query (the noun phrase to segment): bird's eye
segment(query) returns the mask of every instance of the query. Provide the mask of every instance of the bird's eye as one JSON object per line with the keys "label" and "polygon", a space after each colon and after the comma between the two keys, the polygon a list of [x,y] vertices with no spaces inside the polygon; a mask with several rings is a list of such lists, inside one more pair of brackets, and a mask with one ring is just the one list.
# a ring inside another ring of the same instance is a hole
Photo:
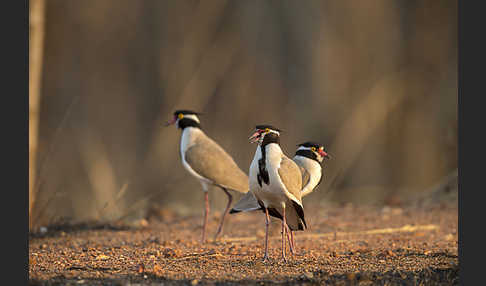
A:
{"label": "bird's eye", "polygon": [[266,133],[270,132],[270,130],[271,129],[267,128],[265,130]]}
{"label": "bird's eye", "polygon": [[181,119],[185,116],[181,113],[179,113],[178,116],[179,119]]}
{"label": "bird's eye", "polygon": [[311,147],[311,150],[315,152],[316,151],[316,147]]}

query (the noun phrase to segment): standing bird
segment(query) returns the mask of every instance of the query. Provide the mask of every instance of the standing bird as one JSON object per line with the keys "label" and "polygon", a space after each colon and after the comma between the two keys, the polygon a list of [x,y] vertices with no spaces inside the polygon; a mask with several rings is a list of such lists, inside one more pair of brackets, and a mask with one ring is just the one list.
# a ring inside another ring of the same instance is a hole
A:
{"label": "standing bird", "polygon": [[[330,158],[329,154],[324,150],[324,146],[318,143],[308,141],[297,145],[298,147],[292,160],[299,166],[302,176],[302,185],[301,196],[303,197],[311,193],[319,185],[322,180],[322,169],[321,164],[325,158]],[[230,212],[230,214],[241,212],[247,212],[249,211],[260,210],[264,211],[262,207],[260,206],[252,192],[248,192],[234,205]],[[290,234],[289,242],[291,251],[295,251],[295,244],[292,230],[288,230]]]}
{"label": "standing bird", "polygon": [[174,124],[182,131],[180,143],[180,152],[182,163],[188,172],[199,180],[202,186],[205,198],[205,209],[201,242],[204,243],[206,238],[206,229],[208,221],[209,208],[208,193],[209,186],[216,186],[223,190],[228,197],[228,202],[217,231],[214,237],[215,240],[221,232],[223,228],[224,219],[229,211],[232,201],[232,196],[229,190],[236,191],[242,193],[248,193],[248,177],[237,165],[231,156],[213,140],[206,135],[202,130],[198,116],[200,113],[188,110],[176,110],[173,115],[173,119],[167,122],[167,126]]}
{"label": "standing bird", "polygon": [[[323,146],[317,143],[313,142],[304,142],[306,143],[297,144],[298,148],[293,159],[299,167],[302,175],[302,179],[303,187],[301,191],[302,198],[303,197],[309,194],[321,183],[322,179],[322,169],[321,164],[325,158],[330,158]],[[293,232],[294,231],[290,230],[290,244],[292,253],[296,249],[295,244]]]}
{"label": "standing bird", "polygon": [[259,142],[249,171],[249,182],[250,190],[256,198],[258,203],[263,209],[265,213],[266,223],[265,248],[264,261],[268,258],[268,238],[269,214],[282,219],[282,257],[286,262],[285,249],[285,238],[287,227],[291,230],[303,230],[307,227],[305,222],[303,206],[301,200],[302,176],[297,164],[286,156],[283,152],[279,144],[280,140],[280,130],[269,125],[257,125],[254,133],[249,139],[251,143]]}

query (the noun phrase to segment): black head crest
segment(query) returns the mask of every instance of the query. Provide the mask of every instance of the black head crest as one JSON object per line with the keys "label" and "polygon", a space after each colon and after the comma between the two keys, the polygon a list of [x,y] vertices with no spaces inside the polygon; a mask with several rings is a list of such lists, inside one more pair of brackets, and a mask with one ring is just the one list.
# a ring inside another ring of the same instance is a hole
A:
{"label": "black head crest", "polygon": [[322,145],[318,143],[310,141],[309,141],[295,145],[298,146],[299,148],[299,146],[311,148],[311,147],[320,148]]}
{"label": "black head crest", "polygon": [[204,115],[201,113],[190,110],[176,110],[174,113],[175,116],[178,116],[179,114],[188,115]]}
{"label": "black head crest", "polygon": [[267,128],[280,132],[281,132],[283,131],[271,125],[266,124],[262,124],[260,125],[256,125],[255,129],[256,128],[258,130],[265,130]]}

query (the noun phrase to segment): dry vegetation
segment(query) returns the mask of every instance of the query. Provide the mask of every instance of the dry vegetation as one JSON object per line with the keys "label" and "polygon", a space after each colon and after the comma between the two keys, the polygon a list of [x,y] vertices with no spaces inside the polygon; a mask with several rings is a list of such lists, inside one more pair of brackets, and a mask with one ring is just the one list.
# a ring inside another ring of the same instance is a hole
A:
{"label": "dry vegetation", "polygon": [[[186,108],[202,111],[202,127],[231,154],[244,171],[248,169],[255,148],[245,140],[256,123],[271,123],[284,130],[282,145],[286,153],[292,154],[297,143],[309,140],[321,141],[335,158],[326,165],[326,183],[336,190],[329,196],[317,195],[316,199],[329,199],[334,201],[382,203],[390,198],[420,194],[457,168],[457,1],[391,1],[385,0],[357,3],[353,1],[202,1],[136,1],[90,0],[80,1],[46,0],[41,91],[37,161],[31,163],[32,172],[38,175],[36,200],[32,208],[33,229],[61,220],[116,219],[137,209],[132,215],[142,217],[152,201],[168,206],[176,204],[190,212],[198,212],[201,206],[198,182],[189,178],[179,161],[178,149],[179,131],[161,127],[175,108]],[[215,195],[211,201],[220,208],[226,203]]]}
{"label": "dry vegetation", "polygon": [[44,24],[45,0],[32,1],[30,8],[29,51],[29,139],[29,225],[29,230],[32,225],[31,215],[35,200],[37,189],[36,185],[37,181],[37,163],[39,123],[39,114],[40,106],[43,59],[44,37]]}

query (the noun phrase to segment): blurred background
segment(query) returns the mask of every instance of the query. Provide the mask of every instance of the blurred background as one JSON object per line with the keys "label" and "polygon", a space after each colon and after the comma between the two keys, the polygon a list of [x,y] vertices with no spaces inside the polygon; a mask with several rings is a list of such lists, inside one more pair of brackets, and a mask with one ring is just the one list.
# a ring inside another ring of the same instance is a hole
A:
{"label": "blurred background", "polygon": [[[324,162],[324,180],[316,191],[304,199],[304,204],[326,202],[383,204],[404,201],[425,194],[457,174],[457,1],[380,0],[368,1],[280,1],[110,0],[30,0],[30,93],[29,97],[30,225],[36,227],[65,219],[77,221],[96,220],[113,220],[144,215],[153,207],[175,210],[183,214],[203,213],[203,195],[199,182],[185,171],[179,157],[180,130],[163,126],[175,109],[190,109],[204,113],[200,118],[203,130],[227,150],[246,173],[256,148],[247,139],[256,124],[268,123],[283,129],[281,146],[288,156],[293,156],[298,143],[311,140],[323,143],[333,159]],[[223,210],[227,199],[219,189],[210,192],[211,210]]]}

